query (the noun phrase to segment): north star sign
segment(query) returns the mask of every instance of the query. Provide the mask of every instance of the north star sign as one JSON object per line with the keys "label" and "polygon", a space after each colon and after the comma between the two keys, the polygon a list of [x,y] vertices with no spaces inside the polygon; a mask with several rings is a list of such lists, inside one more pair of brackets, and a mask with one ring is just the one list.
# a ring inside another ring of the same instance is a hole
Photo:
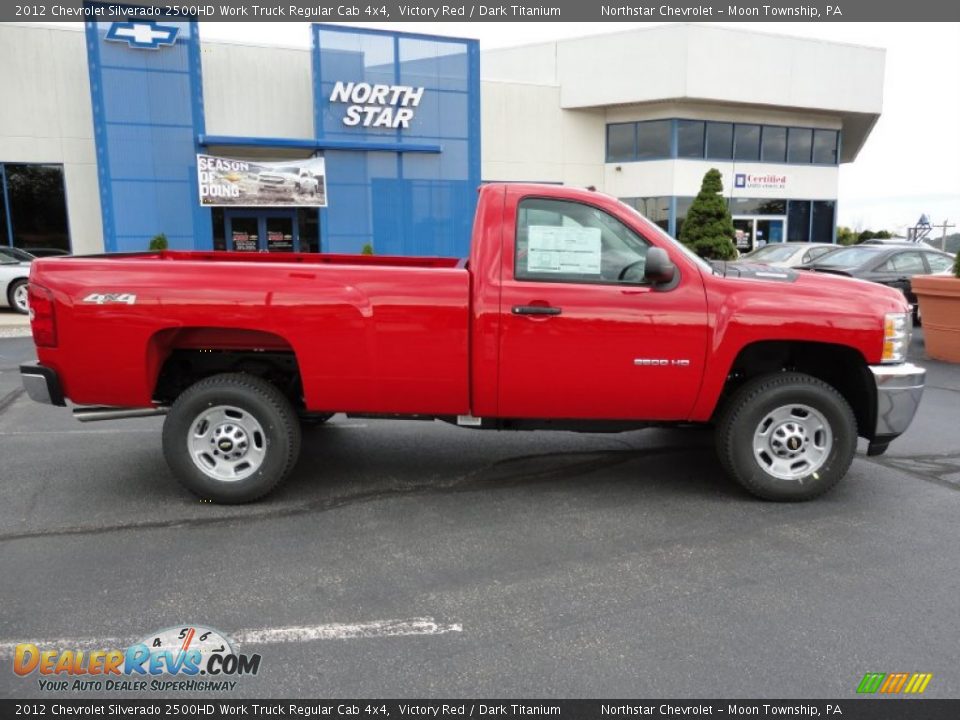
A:
{"label": "north star sign", "polygon": [[112,23],[105,37],[107,41],[125,42],[131,47],[141,49],[157,49],[162,46],[172,46],[176,41],[179,29],[175,26],[161,25],[154,21],[144,20],[133,20],[126,22],[116,22]]}
{"label": "north star sign", "polygon": [[378,128],[407,129],[424,94],[424,87],[347,82],[337,81],[330,95],[329,101],[349,105],[341,122],[348,127],[358,126]]}

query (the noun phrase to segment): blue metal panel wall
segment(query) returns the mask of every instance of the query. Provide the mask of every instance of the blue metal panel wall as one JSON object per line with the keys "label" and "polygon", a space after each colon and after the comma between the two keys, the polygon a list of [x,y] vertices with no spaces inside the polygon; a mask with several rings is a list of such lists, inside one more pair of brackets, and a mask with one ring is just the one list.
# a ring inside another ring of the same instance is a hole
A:
{"label": "blue metal panel wall", "polygon": [[165,232],[173,249],[212,248],[211,211],[199,206],[196,172],[197,137],[204,132],[199,40],[196,22],[161,18],[155,21],[160,28],[177,28],[175,43],[148,49],[105,38],[114,22],[86,22],[86,34],[105,245],[107,252],[146,250],[150,237]]}
{"label": "blue metal panel wall", "polygon": [[[322,213],[323,250],[331,252],[357,252],[370,241],[378,254],[463,256],[468,253],[471,226],[480,178],[480,101],[479,44],[473,40],[320,25],[313,25],[313,48],[315,127],[318,140],[382,143],[440,144],[440,154],[373,151],[326,151],[329,208]],[[348,127],[342,121],[347,106],[328,101],[337,81],[422,87],[426,90],[408,129]]]}

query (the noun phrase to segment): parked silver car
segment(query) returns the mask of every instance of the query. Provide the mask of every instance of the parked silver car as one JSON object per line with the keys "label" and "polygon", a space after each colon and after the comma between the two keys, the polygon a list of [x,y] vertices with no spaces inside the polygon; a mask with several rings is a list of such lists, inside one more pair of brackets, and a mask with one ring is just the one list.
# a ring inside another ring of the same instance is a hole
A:
{"label": "parked silver car", "polygon": [[827,243],[793,242],[781,242],[768,244],[740,257],[738,261],[760,263],[780,267],[794,267],[812,262],[843,246]]}

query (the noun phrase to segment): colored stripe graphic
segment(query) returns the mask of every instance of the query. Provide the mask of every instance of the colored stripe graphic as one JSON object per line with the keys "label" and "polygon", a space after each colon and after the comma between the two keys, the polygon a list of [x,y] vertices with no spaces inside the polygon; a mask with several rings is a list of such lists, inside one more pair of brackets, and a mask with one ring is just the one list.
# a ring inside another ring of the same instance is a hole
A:
{"label": "colored stripe graphic", "polygon": [[898,694],[902,692],[908,694],[923,694],[933,677],[933,673],[866,673],[855,691],[861,694],[871,694],[875,693],[888,694]]}
{"label": "colored stripe graphic", "polygon": [[920,694],[924,692],[932,677],[932,673],[914,673],[904,690],[905,693],[916,694]]}
{"label": "colored stripe graphic", "polygon": [[856,691],[858,693],[876,693],[885,677],[885,673],[866,673]]}

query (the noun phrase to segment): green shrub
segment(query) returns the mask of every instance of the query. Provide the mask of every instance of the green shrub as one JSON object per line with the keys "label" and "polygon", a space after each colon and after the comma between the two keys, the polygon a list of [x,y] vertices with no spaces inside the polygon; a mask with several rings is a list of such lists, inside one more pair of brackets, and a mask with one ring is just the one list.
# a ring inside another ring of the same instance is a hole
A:
{"label": "green shrub", "polygon": [[374,255],[374,250],[372,244],[368,242],[364,244],[361,250],[361,255]]}
{"label": "green shrub", "polygon": [[960,252],[958,252],[955,260],[954,267],[954,273],[957,278],[960,279]]}
{"label": "green shrub", "polygon": [[165,233],[156,234],[150,241],[149,246],[149,251],[162,251],[168,249],[168,241]]}
{"label": "green shrub", "polygon": [[738,256],[732,240],[736,234],[726,200],[722,195],[722,176],[718,169],[712,168],[705,174],[700,191],[691,205],[683,224],[679,240],[700,256],[708,259],[731,260]]}

